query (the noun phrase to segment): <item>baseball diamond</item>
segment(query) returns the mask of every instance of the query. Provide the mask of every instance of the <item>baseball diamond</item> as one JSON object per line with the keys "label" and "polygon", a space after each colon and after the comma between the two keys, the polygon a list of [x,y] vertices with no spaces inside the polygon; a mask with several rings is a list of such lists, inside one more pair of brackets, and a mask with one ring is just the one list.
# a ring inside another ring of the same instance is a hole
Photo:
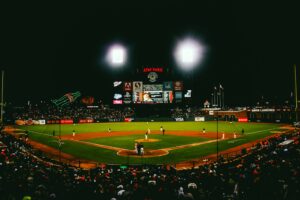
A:
{"label": "baseball diamond", "polygon": [[[59,149],[57,143],[58,135],[52,136],[53,129],[58,133],[61,128],[61,139],[64,143],[61,147],[62,152],[69,155],[74,159],[83,160],[93,162],[115,164],[122,164],[126,163],[135,164],[143,163],[154,164],[170,164],[179,163],[191,160],[196,160],[216,153],[216,149],[217,141],[220,152],[239,147],[241,150],[245,145],[263,138],[288,131],[287,127],[281,124],[263,123],[218,122],[219,126],[217,131],[215,121],[210,122],[128,122],[105,123],[66,125],[44,125],[18,126],[19,129],[28,131],[30,140],[51,147],[54,151]],[[137,155],[134,151],[134,144],[137,142],[144,144],[145,151],[143,155]],[[144,139],[144,132],[150,127],[149,141]],[[161,135],[160,128],[162,125],[166,130],[165,135]],[[106,132],[108,127],[112,129],[111,133]],[[76,135],[71,134],[74,129],[76,131]],[[206,130],[204,134],[202,130],[204,126]],[[234,139],[234,133],[238,135]],[[244,128],[245,134],[241,133]],[[223,134],[226,136],[222,139]]]}

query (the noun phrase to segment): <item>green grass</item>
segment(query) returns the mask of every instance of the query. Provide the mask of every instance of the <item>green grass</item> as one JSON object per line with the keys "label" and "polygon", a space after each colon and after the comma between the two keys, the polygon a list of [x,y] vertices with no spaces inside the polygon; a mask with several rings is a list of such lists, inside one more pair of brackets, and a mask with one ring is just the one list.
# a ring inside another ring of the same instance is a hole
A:
{"label": "green grass", "polygon": [[[89,132],[104,132],[105,135],[109,126],[114,131],[133,131],[140,130],[142,135],[134,135],[100,138],[96,138],[88,140],[90,142],[112,146],[129,149],[133,149],[135,139],[143,139],[145,131],[149,125],[151,130],[159,130],[160,126],[163,126],[167,131],[171,130],[202,131],[202,128],[205,128],[207,132],[216,132],[216,122],[149,122],[149,124],[142,122],[134,122],[130,123],[104,123],[86,124],[66,125],[62,125],[61,128],[62,135],[67,134],[71,134],[74,128],[77,134],[81,133],[82,134]],[[84,159],[93,160],[97,162],[125,164],[130,163],[148,163],[156,164],[167,163],[174,163],[187,160],[194,159],[207,155],[216,153],[216,143],[212,143],[203,145],[170,151],[168,155],[160,157],[148,158],[142,158],[123,157],[117,156],[115,151],[109,150],[87,145],[72,141],[64,141],[62,148],[63,152],[70,154],[80,159]],[[237,123],[219,122],[219,132],[235,132],[240,133],[241,129],[244,128],[245,132],[244,136],[235,140],[219,141],[219,149],[220,151],[253,141],[271,135],[270,130],[278,130],[281,124]],[[189,137],[169,135],[164,135],[166,136],[150,134],[150,138],[162,140],[154,143],[144,143],[146,149],[158,149],[199,142],[206,141],[207,139],[195,137]],[[58,133],[59,125],[38,125],[36,126],[29,126],[17,127],[29,131],[29,136],[31,139],[52,147],[58,149],[57,140],[51,136],[54,129]]]}
{"label": "green grass", "polygon": [[[207,132],[216,132],[217,130],[216,121],[210,122],[149,122],[148,124],[145,122],[134,122],[126,123],[122,122],[106,123],[79,124],[68,124],[59,126],[58,124],[52,125],[46,125],[24,126],[17,126],[22,129],[34,131],[47,134],[51,136],[54,129],[57,135],[60,128],[62,135],[68,134],[72,134],[73,129],[77,133],[98,132],[107,132],[108,128],[110,128],[114,131],[133,131],[135,130],[146,131],[148,127],[152,130],[159,130],[161,125],[165,128],[166,132],[169,130],[177,130],[198,131],[202,131],[203,128],[205,128]],[[278,124],[260,123],[236,123],[238,122],[231,123],[222,121],[218,123],[218,128],[220,132],[224,131],[225,133],[234,132],[240,133],[243,127],[246,133],[273,128],[280,125]]]}
{"label": "green grass", "polygon": [[[182,136],[166,135],[149,135],[149,138],[153,139],[157,139],[161,141],[156,142],[144,143],[143,142],[145,149],[160,149],[164,148],[171,147],[188,144],[199,142],[207,141],[209,139],[197,137],[186,137]],[[103,138],[97,138],[86,140],[87,141],[99,144],[118,147],[128,149],[134,149],[134,146],[135,140],[140,139],[144,139],[144,135],[130,135],[128,136],[124,136],[122,137],[118,136]]]}

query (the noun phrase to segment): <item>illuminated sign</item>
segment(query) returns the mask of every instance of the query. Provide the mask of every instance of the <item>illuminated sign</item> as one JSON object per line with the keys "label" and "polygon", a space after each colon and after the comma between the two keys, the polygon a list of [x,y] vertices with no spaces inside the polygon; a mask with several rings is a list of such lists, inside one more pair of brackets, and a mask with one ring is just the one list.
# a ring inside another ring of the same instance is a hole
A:
{"label": "illuminated sign", "polygon": [[114,87],[116,87],[122,84],[122,81],[115,81],[113,84]]}
{"label": "illuminated sign", "polygon": [[154,81],[155,83],[158,78],[158,76],[156,72],[150,72],[147,77],[148,77],[149,81],[153,83]]}
{"label": "illuminated sign", "polygon": [[73,124],[73,120],[71,119],[61,119],[60,122],[62,124]]}
{"label": "illuminated sign", "polygon": [[175,81],[174,84],[174,90],[179,91],[181,91],[183,89],[183,85],[182,81]]}
{"label": "illuminated sign", "polygon": [[173,90],[173,82],[169,81],[168,82],[164,82],[163,87],[164,90]]}
{"label": "illuminated sign", "polygon": [[125,82],[124,85],[124,91],[131,91],[132,89],[132,83],[130,82]]}
{"label": "illuminated sign", "polygon": [[134,83],[133,81],[133,91],[136,92],[142,92],[143,90],[143,82],[139,81],[135,81]]}
{"label": "illuminated sign", "polygon": [[157,72],[162,73],[163,72],[163,68],[161,67],[145,67],[144,69],[143,67],[143,72],[147,73],[148,72]]}
{"label": "illuminated sign", "polygon": [[185,98],[191,98],[192,90],[187,90],[187,93],[185,94],[184,95]]}
{"label": "illuminated sign", "polygon": [[248,122],[248,118],[246,117],[240,117],[242,118],[238,118],[238,122]]}
{"label": "illuminated sign", "polygon": [[79,119],[79,123],[92,123],[95,121],[92,119]]}
{"label": "illuminated sign", "polygon": [[122,97],[122,95],[120,94],[116,94],[118,93],[114,94],[114,99],[121,99]]}
{"label": "illuminated sign", "polygon": [[130,92],[126,92],[123,96],[124,98],[123,102],[126,104],[130,104],[132,101],[132,96]]}
{"label": "illuminated sign", "polygon": [[113,100],[113,104],[123,104],[123,101],[121,100]]}

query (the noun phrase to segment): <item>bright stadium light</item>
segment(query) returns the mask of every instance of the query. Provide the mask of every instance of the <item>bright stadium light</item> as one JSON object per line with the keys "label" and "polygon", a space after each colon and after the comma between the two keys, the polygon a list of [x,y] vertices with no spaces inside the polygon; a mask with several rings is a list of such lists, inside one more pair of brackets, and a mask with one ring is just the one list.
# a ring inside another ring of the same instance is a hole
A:
{"label": "bright stadium light", "polygon": [[204,45],[200,43],[201,42],[191,37],[187,37],[177,43],[175,49],[173,53],[176,63],[180,68],[186,71],[192,70],[194,68],[200,64],[203,60],[206,49]]}
{"label": "bright stadium light", "polygon": [[106,56],[106,62],[110,65],[114,67],[120,67],[124,65],[126,63],[127,59],[127,51],[125,47],[123,45],[119,44],[115,44],[111,46],[108,49]]}

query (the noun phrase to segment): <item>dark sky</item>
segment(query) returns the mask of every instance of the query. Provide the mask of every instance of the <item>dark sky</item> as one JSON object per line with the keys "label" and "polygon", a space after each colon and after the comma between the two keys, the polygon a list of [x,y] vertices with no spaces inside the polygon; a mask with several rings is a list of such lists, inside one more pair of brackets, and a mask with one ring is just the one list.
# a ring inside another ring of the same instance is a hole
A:
{"label": "dark sky", "polygon": [[[225,89],[226,101],[227,105],[252,105],[262,96],[273,101],[283,102],[288,99],[293,86],[292,64],[299,64],[300,47],[299,16],[296,5],[289,4],[245,3],[238,1],[229,1],[223,2],[209,1],[205,3],[141,4],[120,4],[116,3],[88,4],[52,4],[44,3],[0,4],[0,68],[6,70],[5,91],[5,100],[21,104],[27,100],[38,100],[59,97],[68,92],[80,91],[85,95],[91,95],[102,99],[107,102],[111,102],[111,96],[106,95],[111,91],[112,80],[132,79],[136,68],[143,66],[165,66],[172,70],[176,78],[184,80],[185,85],[193,89],[193,99],[201,105],[205,99],[209,98],[213,87],[221,82]],[[172,53],[176,40],[188,35],[199,37],[210,49],[203,63],[192,74],[182,74],[177,70],[173,60]],[[117,72],[111,70],[104,64],[100,62],[104,55],[105,46],[117,41],[126,44],[130,49],[129,62],[125,68]]]}

